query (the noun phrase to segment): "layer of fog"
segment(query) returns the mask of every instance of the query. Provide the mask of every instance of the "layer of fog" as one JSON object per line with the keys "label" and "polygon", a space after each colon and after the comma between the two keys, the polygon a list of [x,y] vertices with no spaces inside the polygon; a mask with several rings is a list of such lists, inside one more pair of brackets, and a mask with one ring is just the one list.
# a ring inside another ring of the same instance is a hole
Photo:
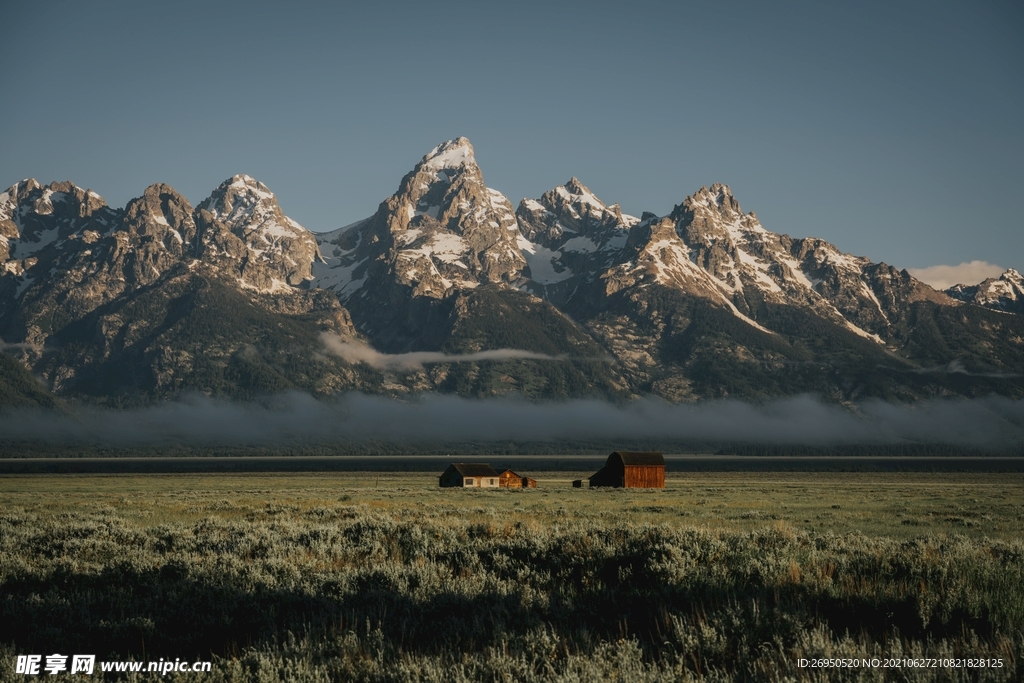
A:
{"label": "layer of fog", "polygon": [[627,448],[629,439],[687,440],[716,443],[804,444],[809,445],[918,442],[986,446],[1001,446],[1024,443],[1024,402],[1000,398],[935,400],[914,406],[865,401],[852,410],[822,403],[806,395],[759,405],[727,400],[675,406],[655,399],[643,399],[620,407],[599,401],[580,400],[557,403],[536,403],[515,399],[472,400],[448,395],[425,395],[405,401],[353,393],[332,401],[320,401],[302,393],[288,393],[257,404],[239,404],[198,396],[135,410],[82,409],[69,415],[39,410],[10,411],[0,415],[0,438],[7,440],[83,441],[122,445],[174,443],[269,444],[299,440],[490,441],[525,441],[582,439],[621,439]]}

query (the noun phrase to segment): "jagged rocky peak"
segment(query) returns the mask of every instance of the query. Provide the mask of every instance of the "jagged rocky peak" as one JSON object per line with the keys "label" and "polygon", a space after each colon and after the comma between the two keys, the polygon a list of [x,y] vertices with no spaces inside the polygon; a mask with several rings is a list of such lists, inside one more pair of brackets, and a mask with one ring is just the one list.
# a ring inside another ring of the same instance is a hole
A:
{"label": "jagged rocky peak", "polygon": [[516,214],[520,230],[519,245],[529,265],[530,290],[560,305],[581,290],[580,285],[594,280],[600,271],[616,263],[628,238],[630,227],[638,223],[639,219],[622,213],[618,204],[607,205],[577,178],[573,176],[569,181],[546,192],[538,199],[525,199],[520,202]]}
{"label": "jagged rocky peak", "polygon": [[440,144],[423,157],[403,179],[397,193],[385,201],[392,215],[388,225],[394,233],[414,229],[420,226],[433,227],[432,222],[458,232],[465,227],[460,220],[465,208],[476,200],[488,201],[488,191],[484,184],[482,173],[475,160],[473,147],[467,138],[461,137]]}
{"label": "jagged rocky peak", "polygon": [[14,220],[19,212],[23,214],[34,213],[41,215],[51,215],[55,213],[74,214],[81,218],[106,206],[104,200],[95,192],[81,188],[69,181],[51,183],[45,186],[40,185],[33,177],[14,184],[0,195],[0,220]]}
{"label": "jagged rocky peak", "polygon": [[574,176],[566,184],[555,188],[542,197],[542,202],[553,207],[564,208],[580,217],[587,215],[601,215],[609,208]]}
{"label": "jagged rocky peak", "polygon": [[125,227],[129,232],[133,232],[145,239],[160,243],[167,251],[178,257],[194,256],[197,232],[193,214],[193,209],[188,200],[168,185],[160,183],[148,186],[141,197],[131,200],[125,210]]}
{"label": "jagged rocky peak", "polygon": [[637,224],[630,231],[621,262],[601,275],[607,295],[631,287],[643,287],[656,284],[667,286],[691,293],[707,295],[721,300],[722,296],[710,282],[706,274],[689,260],[689,251],[676,232],[674,223],[670,217],[650,219]]}
{"label": "jagged rocky peak", "polygon": [[567,242],[573,247],[587,251],[610,248],[620,249],[625,242],[629,227],[638,223],[639,219],[622,213],[618,204],[607,205],[576,178],[572,177],[566,184],[557,186],[542,195],[539,200],[529,199],[522,200],[517,210],[521,234],[528,240],[549,249],[558,249]]}
{"label": "jagged rocky peak", "polygon": [[[55,331],[52,321],[78,319],[140,286],[151,284],[181,261],[182,245],[167,236],[173,218],[180,233],[191,223],[191,207],[167,186],[153,186],[143,197],[130,202],[127,211],[109,209],[98,194],[69,183],[53,183],[44,187],[30,180],[13,188],[20,201],[12,219],[21,232],[19,238],[10,243],[12,260],[4,264],[4,272],[15,277],[4,283],[0,277],[0,323],[31,347],[40,348]],[[161,193],[166,201],[166,208],[161,208]],[[157,213],[166,224],[156,223]],[[180,198],[184,206],[174,206]]]}
{"label": "jagged rocky peak", "polygon": [[197,257],[197,230],[191,205],[186,198],[166,184],[159,183],[147,187],[142,196],[132,199],[126,206],[122,223],[112,235],[112,240],[104,257],[108,266],[131,287],[151,284],[182,263]]}
{"label": "jagged rocky peak", "polygon": [[741,207],[728,186],[716,182],[710,188],[702,187],[674,208],[671,216],[676,220],[680,234],[687,243],[709,245],[718,240],[723,240],[730,244],[740,238],[743,233],[764,232],[754,212],[744,214]]}
{"label": "jagged rocky peak", "polygon": [[[408,224],[426,224],[429,228],[432,220],[437,222],[440,226],[462,234],[469,233],[494,221],[507,229],[509,219],[514,223],[509,201],[502,193],[486,187],[482,172],[476,162],[473,147],[466,137],[460,137],[437,146],[426,155],[406,177],[393,199],[408,201],[406,213]],[[403,222],[403,216],[398,215],[399,225]]]}
{"label": "jagged rocky peak", "polygon": [[466,138],[461,137],[434,147],[403,180],[398,191],[382,203],[375,218],[356,229],[374,235],[358,241],[366,247],[356,255],[361,261],[371,257],[388,265],[385,276],[400,285],[411,288],[413,295],[440,298],[487,283],[515,283],[526,264],[516,244],[518,228],[512,205],[503,194],[486,186],[480,169],[476,164],[473,147]]}
{"label": "jagged rocky peak", "polygon": [[715,279],[721,288],[744,309],[743,292],[749,285],[777,299],[789,285],[810,286],[806,279],[791,272],[797,268],[796,261],[786,253],[786,238],[769,232],[762,227],[753,211],[745,214],[728,186],[717,183],[707,187],[702,187],[674,208],[668,218],[674,222],[676,232],[684,243],[692,260]]}
{"label": "jagged rocky peak", "polygon": [[197,212],[207,211],[215,221],[221,222],[240,237],[256,232],[264,233],[260,237],[271,238],[275,237],[301,239],[309,233],[306,229],[283,214],[275,196],[266,185],[247,175],[235,175],[222,183],[213,191],[209,197],[198,205]]}
{"label": "jagged rocky peak", "polygon": [[204,261],[227,262],[237,268],[240,284],[264,292],[284,291],[312,279],[312,263],[320,258],[317,242],[313,234],[283,213],[274,195],[267,186],[247,175],[234,175],[216,188],[209,198],[200,203],[196,209],[199,244],[198,254]]}
{"label": "jagged rocky peak", "polygon": [[81,228],[93,214],[100,212],[114,213],[106,204],[102,197],[93,191],[81,188],[68,181],[51,183],[45,186],[30,178],[14,184],[0,195],[0,234],[8,238],[32,242],[43,232],[56,228],[65,237],[69,232]]}
{"label": "jagged rocky peak", "polygon": [[1017,270],[1009,268],[997,278],[989,278],[978,284],[969,286],[960,284],[946,290],[945,294],[957,300],[982,306],[996,310],[1017,313],[1024,313],[1024,277]]}
{"label": "jagged rocky peak", "polygon": [[212,193],[210,197],[202,202],[198,208],[209,211],[219,220],[234,223],[248,223],[261,220],[273,215],[281,213],[276,198],[267,186],[248,175],[235,175],[220,184]]}
{"label": "jagged rocky peak", "polygon": [[[402,236],[403,245],[425,250],[424,255],[432,261],[435,269],[442,267],[444,279],[450,279],[454,289],[459,289],[458,282],[471,287],[477,284],[516,281],[526,264],[516,245],[518,228],[512,205],[503,194],[486,186],[481,170],[476,163],[473,148],[468,139],[460,137],[441,144],[424,157],[414,172],[418,181],[427,173],[433,176],[428,192],[421,195],[414,191],[406,208],[411,231]],[[466,269],[472,276],[472,280],[464,277]],[[422,266],[429,265],[419,258]]]}
{"label": "jagged rocky peak", "polygon": [[0,195],[0,267],[5,272],[20,275],[24,270],[33,266],[50,246],[86,231],[92,231],[98,235],[109,232],[118,220],[119,212],[108,207],[102,197],[91,190],[81,188],[70,182],[55,182],[45,186],[30,178],[14,184]]}
{"label": "jagged rocky peak", "polygon": [[[710,277],[710,281],[738,313],[754,315],[751,302],[764,301],[813,309],[818,315],[844,326],[860,336],[881,342],[876,333],[886,331],[888,322],[865,272],[870,263],[868,259],[848,255],[826,242],[815,238],[795,239],[766,230],[753,212],[744,213],[728,185],[717,183],[707,187],[703,187],[676,206],[669,216],[690,260]],[[660,268],[666,273],[675,270],[667,265]],[[680,281],[679,276],[660,280]]]}
{"label": "jagged rocky peak", "polygon": [[684,204],[688,203],[692,207],[703,206],[709,209],[714,210],[725,216],[737,217],[742,215],[742,211],[729,186],[721,183],[715,183],[708,187],[702,186],[699,190],[685,200]]}

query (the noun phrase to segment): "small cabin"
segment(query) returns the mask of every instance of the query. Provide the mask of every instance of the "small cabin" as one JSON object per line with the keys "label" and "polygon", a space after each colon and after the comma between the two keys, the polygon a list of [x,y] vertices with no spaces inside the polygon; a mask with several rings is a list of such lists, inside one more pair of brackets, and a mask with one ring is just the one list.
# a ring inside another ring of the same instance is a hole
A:
{"label": "small cabin", "polygon": [[503,488],[536,488],[537,484],[536,480],[528,477],[521,476],[510,469],[507,469],[499,475],[499,486]]}
{"label": "small cabin", "polygon": [[665,460],[661,452],[624,452],[616,451],[609,456],[604,467],[588,479],[590,487],[664,488],[665,476]]}
{"label": "small cabin", "polygon": [[439,486],[444,487],[485,488],[499,488],[499,475],[489,464],[481,463],[457,463],[449,466],[439,478]]}

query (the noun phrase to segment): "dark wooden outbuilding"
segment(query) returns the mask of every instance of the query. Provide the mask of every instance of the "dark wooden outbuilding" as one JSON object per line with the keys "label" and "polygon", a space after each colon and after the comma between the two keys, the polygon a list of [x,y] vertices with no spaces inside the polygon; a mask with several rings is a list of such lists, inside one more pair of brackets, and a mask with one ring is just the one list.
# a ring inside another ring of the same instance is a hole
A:
{"label": "dark wooden outbuilding", "polygon": [[444,487],[466,487],[499,488],[499,475],[489,464],[481,463],[456,463],[449,466],[439,478],[439,486]]}
{"label": "dark wooden outbuilding", "polygon": [[616,451],[609,456],[604,467],[589,478],[589,486],[594,487],[603,486],[633,488],[664,488],[665,474],[665,460],[661,452],[622,452]]}
{"label": "dark wooden outbuilding", "polygon": [[536,480],[528,477],[521,476],[510,469],[507,469],[499,475],[499,486],[503,488],[535,488],[537,484]]}

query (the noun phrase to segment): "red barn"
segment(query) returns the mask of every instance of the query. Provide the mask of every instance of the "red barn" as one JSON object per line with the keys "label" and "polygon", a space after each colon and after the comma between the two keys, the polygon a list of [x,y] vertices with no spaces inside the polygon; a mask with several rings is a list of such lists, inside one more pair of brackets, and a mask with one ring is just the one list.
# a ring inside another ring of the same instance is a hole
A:
{"label": "red barn", "polygon": [[507,469],[499,475],[499,486],[503,488],[535,488],[537,484],[536,480],[528,477],[521,476],[510,469]]}
{"label": "red barn", "polygon": [[665,460],[661,452],[622,452],[616,451],[609,456],[604,467],[589,478],[589,486],[594,487],[603,486],[633,488],[664,488],[665,474]]}

